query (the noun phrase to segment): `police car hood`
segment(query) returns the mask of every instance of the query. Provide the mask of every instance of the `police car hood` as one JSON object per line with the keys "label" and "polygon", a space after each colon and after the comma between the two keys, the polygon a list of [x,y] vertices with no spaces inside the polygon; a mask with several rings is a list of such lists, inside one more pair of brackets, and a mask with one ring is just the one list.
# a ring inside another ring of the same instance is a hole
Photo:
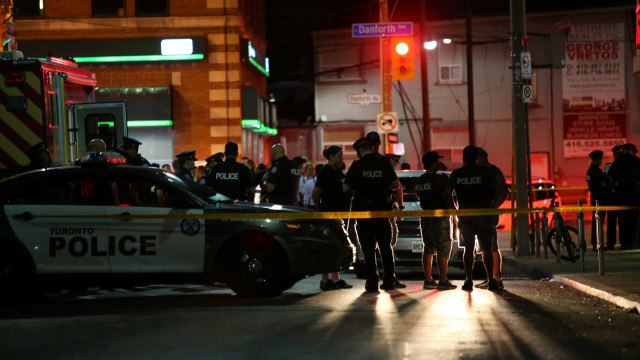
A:
{"label": "police car hood", "polygon": [[309,209],[283,205],[266,203],[256,204],[249,202],[238,202],[234,204],[224,203],[218,203],[207,208],[215,211],[256,213],[263,212],[312,212],[314,211]]}

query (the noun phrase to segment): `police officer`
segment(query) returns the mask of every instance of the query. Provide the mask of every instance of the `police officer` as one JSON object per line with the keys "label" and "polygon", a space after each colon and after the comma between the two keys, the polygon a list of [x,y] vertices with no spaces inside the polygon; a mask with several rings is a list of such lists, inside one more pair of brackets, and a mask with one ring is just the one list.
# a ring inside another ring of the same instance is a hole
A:
{"label": "police officer", "polygon": [[262,192],[267,194],[267,201],[270,203],[297,206],[299,179],[301,175],[301,171],[294,162],[286,157],[285,150],[281,144],[272,145],[270,152],[270,156],[272,160],[272,165],[263,176]]}
{"label": "police officer", "polygon": [[[589,190],[591,194],[590,201],[591,206],[595,206],[598,200],[600,205],[605,205],[605,199],[609,182],[606,176],[603,172],[600,167],[602,163],[603,151],[597,150],[591,152],[589,155],[590,161],[590,165],[586,174],[586,179]],[[591,241],[593,250],[597,251],[596,212],[594,211],[592,215],[592,222]],[[601,223],[602,225],[606,216],[606,211],[600,211],[599,215]]]}
{"label": "police officer", "polygon": [[[354,147],[363,157],[353,163],[347,173],[343,189],[347,194],[353,193],[353,211],[370,211],[383,210],[390,211],[392,207],[392,195],[399,185],[398,179],[388,159],[384,159],[374,154],[372,144],[367,138],[361,138],[354,143]],[[383,282],[381,286],[382,290],[391,290],[395,288],[402,288],[406,286],[395,279],[395,268],[393,250],[391,244],[392,236],[389,218],[374,218],[372,219],[358,219],[357,228],[358,235],[364,255],[367,274],[367,280],[365,286],[366,292],[377,292],[379,277],[377,270],[375,253],[377,244],[383,261],[384,275]]]}
{"label": "police officer", "polygon": [[24,172],[32,170],[50,167],[52,166],[52,161],[51,156],[49,150],[44,147],[43,140],[33,144],[25,150],[25,154],[30,159],[30,163],[20,169],[20,172]]}
{"label": "police officer", "polygon": [[[447,268],[452,245],[450,217],[420,217],[421,235],[423,242],[422,264],[425,277],[423,289],[434,289],[447,290],[457,288],[447,279]],[[427,151],[422,158],[422,162],[426,170],[425,174],[421,175],[416,182],[416,193],[419,198],[421,210],[434,209],[450,209],[454,207],[449,188],[447,175],[438,172],[440,167],[439,159],[443,157],[434,151]],[[437,255],[437,262],[439,277],[438,283],[431,277],[433,254]]]}
{"label": "police officer", "polygon": [[225,146],[224,154],[226,158],[224,161],[214,166],[210,173],[207,177],[205,185],[209,186],[226,196],[232,199],[244,200],[248,200],[250,195],[250,190],[253,185],[253,179],[249,170],[245,165],[237,162],[237,158],[239,154],[238,145],[234,142],[228,142]]}
{"label": "police officer", "polygon": [[124,136],[123,139],[123,143],[117,151],[125,157],[127,165],[142,166],[150,167],[150,162],[139,154],[139,147],[142,143],[136,139]]}
{"label": "police officer", "polygon": [[[617,232],[619,211],[608,211],[606,215],[607,228],[606,235],[607,239],[606,246],[606,250],[613,250],[617,240]],[[604,164],[603,172],[606,176],[609,182],[609,186],[606,192],[604,205],[609,206],[616,206],[614,184],[614,180],[609,175],[609,171],[614,161]],[[617,159],[623,154],[623,145],[616,145],[611,150],[615,161]]]}
{"label": "police officer", "polygon": [[176,155],[177,160],[178,162],[176,171],[176,175],[180,177],[184,180],[194,181],[192,172],[195,168],[195,161],[198,161],[195,157],[196,150],[187,150],[189,151],[184,151]]}
{"label": "police officer", "polygon": [[[459,209],[471,209],[496,208],[496,194],[497,186],[495,174],[487,167],[476,164],[478,150],[475,146],[469,145],[463,149],[463,166],[453,171],[449,178],[450,189],[455,190]],[[488,279],[488,289],[492,291],[498,290],[498,284],[493,275],[493,257],[491,251],[491,238],[494,228],[494,222],[491,216],[461,216],[458,223],[461,233],[464,250],[463,257],[466,279],[461,289],[470,293],[473,289],[472,277],[473,273],[475,240],[476,235],[483,255],[483,260]]]}
{"label": "police officer", "polygon": [[[623,152],[612,164],[607,174],[613,179],[614,185],[614,200],[616,205],[621,206],[638,206],[640,203],[640,159],[634,155],[638,152],[634,144],[625,144],[623,147]],[[636,246],[636,242],[638,223],[638,209],[618,211],[619,220],[620,238],[621,250],[630,250]]]}

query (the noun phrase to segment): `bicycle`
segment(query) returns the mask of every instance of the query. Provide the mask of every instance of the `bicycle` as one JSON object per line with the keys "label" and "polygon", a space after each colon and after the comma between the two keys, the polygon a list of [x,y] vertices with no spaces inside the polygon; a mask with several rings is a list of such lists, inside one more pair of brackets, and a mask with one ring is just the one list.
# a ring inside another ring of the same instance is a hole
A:
{"label": "bicycle", "polygon": [[[556,226],[550,229],[546,239],[548,247],[555,256],[556,254],[556,248],[555,248],[557,241],[557,233],[561,236],[559,244],[560,257],[564,260],[575,262],[580,256],[579,248],[576,244],[578,243],[578,232],[576,228],[565,224],[562,213],[558,212],[555,215]],[[555,191],[552,199],[550,208],[556,207],[555,196]]]}

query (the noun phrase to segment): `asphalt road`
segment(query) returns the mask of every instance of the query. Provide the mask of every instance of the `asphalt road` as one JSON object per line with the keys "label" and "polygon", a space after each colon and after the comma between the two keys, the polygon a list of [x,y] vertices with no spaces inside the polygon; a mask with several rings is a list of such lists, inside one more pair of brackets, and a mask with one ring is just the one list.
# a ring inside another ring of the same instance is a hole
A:
{"label": "asphalt road", "polygon": [[322,292],[318,289],[319,276],[303,280],[280,297],[257,299],[239,298],[226,288],[189,285],[161,285],[105,291],[94,290],[49,296],[45,303],[0,307],[0,359],[390,359],[640,359],[640,315],[631,313],[556,282],[527,279],[513,270],[505,269],[505,290],[497,293],[476,289],[471,294],[459,290],[463,280],[453,280],[459,289],[449,291],[423,290],[420,276],[406,280],[408,288],[375,294],[364,293],[364,282],[347,273],[343,277],[354,285],[353,289]]}

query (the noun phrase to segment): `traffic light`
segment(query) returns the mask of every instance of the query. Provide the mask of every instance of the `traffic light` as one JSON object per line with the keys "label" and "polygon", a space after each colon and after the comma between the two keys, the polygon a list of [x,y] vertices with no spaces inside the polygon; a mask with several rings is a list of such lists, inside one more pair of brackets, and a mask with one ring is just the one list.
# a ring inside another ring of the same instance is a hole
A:
{"label": "traffic light", "polygon": [[392,37],[390,42],[391,46],[392,80],[413,80],[415,76],[414,55],[415,49],[413,37]]}

